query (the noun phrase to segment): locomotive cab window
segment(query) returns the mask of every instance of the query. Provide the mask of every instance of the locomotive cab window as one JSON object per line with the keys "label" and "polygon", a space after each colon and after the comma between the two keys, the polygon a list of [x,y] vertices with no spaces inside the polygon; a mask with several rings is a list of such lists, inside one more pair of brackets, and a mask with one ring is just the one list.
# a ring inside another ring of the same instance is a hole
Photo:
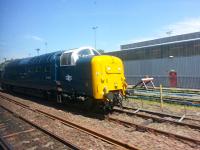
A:
{"label": "locomotive cab window", "polygon": [[84,49],[78,52],[79,57],[84,57],[94,55],[100,55],[100,53],[99,53],[93,49]]}
{"label": "locomotive cab window", "polygon": [[92,55],[91,51],[88,49],[83,49],[85,50],[80,50],[82,51],[78,52],[79,57],[83,57],[87,56]]}
{"label": "locomotive cab window", "polygon": [[86,57],[94,55],[100,55],[100,53],[98,53],[98,51],[88,48],[90,49],[85,48],[87,49],[76,50],[71,52],[64,52],[60,57],[60,66],[69,66],[76,65],[77,60],[80,58]]}
{"label": "locomotive cab window", "polygon": [[100,55],[100,53],[95,50],[92,50],[93,54],[96,55]]}
{"label": "locomotive cab window", "polygon": [[60,60],[60,64],[61,66],[72,65],[71,63],[71,59],[72,53],[63,53],[61,56]]}

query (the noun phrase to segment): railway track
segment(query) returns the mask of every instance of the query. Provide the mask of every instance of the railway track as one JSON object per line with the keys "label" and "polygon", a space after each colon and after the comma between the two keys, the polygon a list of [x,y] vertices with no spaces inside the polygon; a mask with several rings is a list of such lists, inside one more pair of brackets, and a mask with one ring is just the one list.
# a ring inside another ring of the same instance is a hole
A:
{"label": "railway track", "polygon": [[[179,120],[183,117],[181,116],[175,115],[162,112],[153,111],[140,108],[139,111],[142,112],[147,113],[152,115],[156,115],[162,117],[168,117],[172,118],[176,120]],[[183,119],[185,120],[189,120],[196,121],[200,122],[200,119],[196,119],[185,116]],[[135,108],[131,108],[129,107],[123,106],[123,109],[135,111],[139,110]]]}
{"label": "railway track", "polygon": [[70,149],[77,150],[81,149],[81,148],[62,138],[47,130],[43,127],[39,126],[36,124],[18,115],[6,108],[2,106],[0,106],[0,116],[1,114],[0,123],[0,140],[1,146],[2,148],[7,150],[8,149],[44,149],[44,148],[51,149]]}
{"label": "railway track", "polygon": [[0,138],[0,149],[7,150],[13,149],[12,148],[8,142],[1,137]]}
{"label": "railway track", "polygon": [[[67,121],[67,120],[53,114],[50,114],[42,110],[34,109],[29,107],[29,106],[17,101],[5,96],[1,94],[0,93],[0,98],[10,102],[11,103],[12,103],[23,108],[39,114],[45,116],[54,120],[57,120],[63,124],[69,127],[76,129],[81,132],[83,132],[94,137],[99,139],[105,142],[120,148],[121,149],[127,149],[138,150],[138,148],[136,146],[130,145],[121,141],[97,132],[93,130],[86,128],[83,126],[81,126],[72,122]],[[9,110],[8,107],[7,109]],[[21,117],[23,118],[22,115]]]}
{"label": "railway track", "polygon": [[[160,123],[167,122],[171,124],[182,126],[186,126],[192,129],[194,129],[200,131],[200,126],[176,121],[171,120],[163,118],[160,118],[165,116],[170,117],[170,116],[175,118],[178,117],[173,115],[161,113],[145,110],[141,110],[142,111],[146,113],[148,113],[159,116],[159,117],[143,114],[139,112],[140,110],[136,110],[132,109],[133,108],[124,107],[124,109],[116,108],[114,108],[114,112],[120,113],[124,113],[130,116],[134,116],[141,117],[145,119],[150,119],[153,121],[149,123],[157,122]],[[127,126],[131,126],[136,128],[136,130],[148,131],[148,132],[161,134],[181,140],[189,141],[195,143],[199,145],[200,144],[200,140],[185,136],[177,134],[170,132],[168,132],[143,125],[133,122],[129,122],[122,119],[116,118],[117,117],[112,117],[112,113],[107,116],[107,120]],[[132,112],[129,110],[134,110],[134,112]],[[190,119],[192,120],[194,119],[188,118],[186,119]],[[129,111],[127,111],[128,109]]]}
{"label": "railway track", "polygon": [[[153,119],[153,121],[158,122],[168,122],[179,125],[183,126],[187,126],[194,129],[199,129],[200,131],[200,119],[198,119],[190,118],[184,115],[183,116],[179,116],[165,113],[153,111],[142,109],[137,109],[123,106],[121,110],[119,107],[115,107],[113,110],[114,112],[123,113],[128,114],[126,115],[137,116],[142,117],[148,119]],[[187,122],[189,121],[190,123]]]}

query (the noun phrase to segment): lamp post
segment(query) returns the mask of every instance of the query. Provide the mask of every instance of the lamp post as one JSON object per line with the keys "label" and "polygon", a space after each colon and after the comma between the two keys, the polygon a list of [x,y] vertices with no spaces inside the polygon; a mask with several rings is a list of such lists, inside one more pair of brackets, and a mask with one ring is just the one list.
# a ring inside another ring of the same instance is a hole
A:
{"label": "lamp post", "polygon": [[171,30],[169,31],[168,31],[165,33],[169,36],[172,36],[170,35],[174,32]]}
{"label": "lamp post", "polygon": [[95,26],[91,28],[94,30],[94,44],[96,50],[96,30],[98,27],[99,26]]}
{"label": "lamp post", "polygon": [[38,51],[37,52],[37,55],[39,55],[39,53],[40,49],[38,48],[34,50]]}
{"label": "lamp post", "polygon": [[45,42],[45,51],[47,54],[47,44],[49,43]]}

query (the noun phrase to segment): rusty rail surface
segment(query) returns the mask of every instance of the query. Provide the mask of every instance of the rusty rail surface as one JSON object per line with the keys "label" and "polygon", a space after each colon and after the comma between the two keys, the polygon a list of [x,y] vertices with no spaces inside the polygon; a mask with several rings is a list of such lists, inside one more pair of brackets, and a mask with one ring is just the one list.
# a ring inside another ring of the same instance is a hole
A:
{"label": "rusty rail surface", "polygon": [[87,128],[74,123],[66,120],[60,117],[56,116],[52,114],[50,114],[44,111],[36,109],[33,109],[26,105],[22,103],[12,99],[0,94],[0,97],[4,99],[9,101],[10,102],[22,107],[29,110],[42,114],[52,119],[58,120],[65,125],[69,126],[76,129],[88,134],[110,144],[113,145],[120,147],[124,149],[138,150],[140,149],[135,146],[133,146],[121,141],[105,135],[97,132],[93,130]]}
{"label": "rusty rail surface", "polygon": [[13,150],[12,146],[5,140],[3,140],[5,139],[0,136],[0,150],[2,148],[4,150]]}
{"label": "rusty rail surface", "polygon": [[116,112],[120,113],[124,113],[128,115],[131,115],[140,117],[144,118],[151,119],[156,122],[167,122],[182,126],[187,126],[193,129],[197,129],[200,130],[200,126],[192,124],[180,122],[167,119],[163,118],[161,118],[153,116],[143,114],[137,113],[139,112],[135,113],[137,112],[132,112],[117,108],[114,108],[113,111]]}
{"label": "rusty rail surface", "polygon": [[125,125],[132,126],[136,127],[136,129],[146,131],[150,131],[148,132],[163,134],[167,136],[181,140],[184,140],[192,142],[196,144],[200,144],[200,140],[191,138],[184,136],[168,132],[156,129],[142,125],[140,125],[138,124],[125,121],[114,118],[108,115],[107,118],[108,121],[110,121],[118,123]]}

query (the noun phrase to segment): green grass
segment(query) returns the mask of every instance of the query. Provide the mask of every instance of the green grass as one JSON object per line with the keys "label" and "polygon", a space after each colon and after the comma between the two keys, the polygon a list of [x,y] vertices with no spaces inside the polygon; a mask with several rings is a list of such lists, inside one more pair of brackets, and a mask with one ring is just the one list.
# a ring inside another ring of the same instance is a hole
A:
{"label": "green grass", "polygon": [[[160,107],[161,105],[159,101],[157,100],[151,99],[147,100],[141,99],[137,99],[129,98],[129,100],[128,98],[129,102],[133,102],[137,103],[141,108],[141,106],[143,102],[143,106],[146,107],[148,106],[149,107],[153,106]],[[169,103],[163,102],[163,108],[171,108],[176,110],[180,110],[184,109],[184,105],[182,105],[174,103]],[[190,106],[185,105],[185,108],[188,110],[200,112],[200,107]]]}
{"label": "green grass", "polygon": [[[170,88],[168,89],[163,89],[163,92],[176,93],[182,93],[186,94],[184,93],[189,94],[200,94],[200,90],[191,90],[193,89],[190,90],[184,89]],[[145,90],[145,89],[140,87],[136,87],[136,88],[133,89],[135,90]],[[154,91],[159,91],[159,89],[147,89],[152,91],[156,90]]]}

